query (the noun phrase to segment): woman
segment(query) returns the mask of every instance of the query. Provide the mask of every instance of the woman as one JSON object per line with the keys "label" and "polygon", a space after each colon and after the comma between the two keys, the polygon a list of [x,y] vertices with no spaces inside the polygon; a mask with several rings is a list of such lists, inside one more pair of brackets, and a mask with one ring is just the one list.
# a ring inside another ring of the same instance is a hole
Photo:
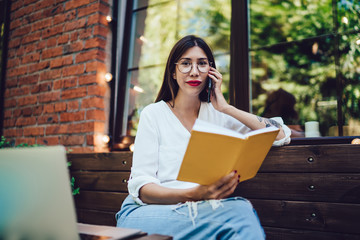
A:
{"label": "woman", "polygon": [[[281,129],[274,144],[281,145],[289,141],[289,131],[287,127],[280,124],[273,120],[262,118],[240,110],[228,104],[221,93],[222,76],[216,68],[213,55],[208,45],[200,38],[191,35],[183,38],[177,42],[170,53],[166,66],[163,83],[155,103],[148,105],[141,113],[136,140],[130,179],[128,183],[129,196],[125,200],[120,211],[116,216],[118,227],[138,228],[145,232],[170,235],[177,239],[264,239],[264,233],[255,212],[249,201],[243,198],[226,198],[235,191],[241,176],[233,172],[211,185],[199,185],[195,183],[176,181],[176,179],[189,138],[191,129],[197,118],[244,133],[249,131],[274,125]],[[212,80],[213,87],[210,98],[211,103],[207,103],[207,78]]]}

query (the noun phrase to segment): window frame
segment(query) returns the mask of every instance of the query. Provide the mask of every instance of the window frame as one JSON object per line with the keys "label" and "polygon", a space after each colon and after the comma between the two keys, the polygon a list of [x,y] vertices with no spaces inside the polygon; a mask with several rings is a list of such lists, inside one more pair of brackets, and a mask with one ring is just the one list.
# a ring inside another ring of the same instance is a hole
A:
{"label": "window frame", "polygon": [[[4,109],[4,98],[6,83],[5,85],[6,75],[7,64],[8,46],[9,32],[10,20],[11,4],[11,0],[3,0],[2,2],[1,0],[0,8],[1,14],[3,18],[1,22],[4,22],[4,34],[3,39],[0,39],[1,42],[2,40],[2,52],[1,56],[0,81],[0,109]],[[4,111],[4,110],[3,110],[1,111],[0,112],[0,136],[4,135],[3,134]]]}

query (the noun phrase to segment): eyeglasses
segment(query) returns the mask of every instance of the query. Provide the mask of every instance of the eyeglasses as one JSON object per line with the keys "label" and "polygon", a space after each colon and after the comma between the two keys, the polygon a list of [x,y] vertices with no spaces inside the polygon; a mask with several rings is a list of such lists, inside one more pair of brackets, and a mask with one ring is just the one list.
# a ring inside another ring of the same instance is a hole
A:
{"label": "eyeglasses", "polygon": [[199,72],[206,73],[210,70],[210,66],[211,64],[207,59],[203,59],[201,60],[197,63],[192,63],[191,61],[187,60],[183,59],[185,60],[180,60],[179,62],[175,63],[177,65],[178,69],[181,73],[189,73],[192,69],[194,64],[196,64]]}

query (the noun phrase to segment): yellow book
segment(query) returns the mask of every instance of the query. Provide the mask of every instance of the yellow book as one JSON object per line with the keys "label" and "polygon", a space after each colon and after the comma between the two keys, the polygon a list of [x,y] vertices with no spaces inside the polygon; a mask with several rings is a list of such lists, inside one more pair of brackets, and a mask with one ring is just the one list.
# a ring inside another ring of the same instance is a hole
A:
{"label": "yellow book", "polygon": [[197,119],[191,132],[191,136],[183,160],[177,179],[180,181],[194,182],[204,185],[212,184],[224,176],[235,170],[240,174],[240,181],[244,181],[254,177],[258,171],[260,167],[271,147],[279,131],[277,127],[270,127],[252,131],[246,134],[241,134],[232,130],[228,129]]}

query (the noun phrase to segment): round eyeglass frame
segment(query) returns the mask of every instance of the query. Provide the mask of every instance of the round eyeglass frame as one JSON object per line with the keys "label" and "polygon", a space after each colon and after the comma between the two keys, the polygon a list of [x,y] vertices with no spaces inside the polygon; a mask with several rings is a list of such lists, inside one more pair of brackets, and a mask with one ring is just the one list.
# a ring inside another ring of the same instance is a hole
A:
{"label": "round eyeglass frame", "polygon": [[[184,73],[188,73],[192,71],[194,63],[192,63],[189,71],[184,72],[180,70],[179,66],[179,62],[177,62],[173,64],[177,65],[178,69],[180,72],[186,74]],[[209,71],[206,71],[204,72],[199,69],[199,64],[197,63],[195,63],[199,72],[203,73],[207,73]],[[209,64],[209,70],[212,65],[212,62],[208,62]]]}

